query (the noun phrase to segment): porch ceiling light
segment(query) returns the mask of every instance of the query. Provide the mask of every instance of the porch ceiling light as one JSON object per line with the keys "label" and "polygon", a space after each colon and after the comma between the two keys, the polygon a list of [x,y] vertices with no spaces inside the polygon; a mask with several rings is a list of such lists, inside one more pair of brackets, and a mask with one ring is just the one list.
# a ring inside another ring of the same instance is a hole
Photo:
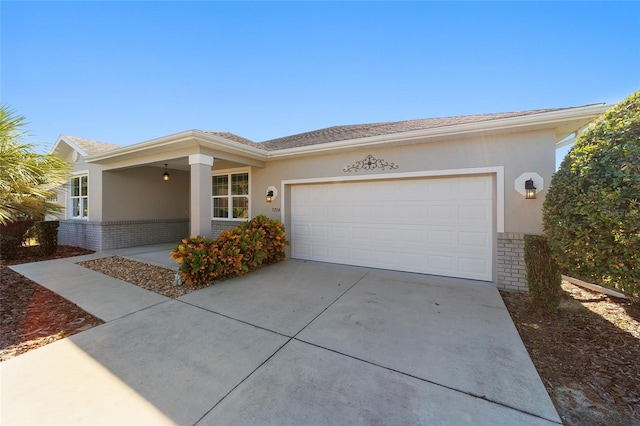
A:
{"label": "porch ceiling light", "polygon": [[170,179],[170,174],[168,172],[167,168],[168,164],[166,162],[165,164],[165,171],[162,176],[163,177],[163,181],[169,181]]}
{"label": "porch ceiling light", "polygon": [[535,187],[533,179],[529,178],[526,182],[525,180],[525,198],[528,199],[535,199],[536,197],[536,187]]}

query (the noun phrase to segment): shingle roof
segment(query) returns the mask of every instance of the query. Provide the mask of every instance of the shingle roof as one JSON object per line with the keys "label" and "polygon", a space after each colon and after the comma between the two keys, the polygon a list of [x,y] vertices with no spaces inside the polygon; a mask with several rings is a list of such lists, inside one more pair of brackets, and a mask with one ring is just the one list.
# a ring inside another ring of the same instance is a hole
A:
{"label": "shingle roof", "polygon": [[306,146],[339,141],[419,130],[480,122],[555,111],[569,108],[555,108],[553,109],[543,109],[514,112],[447,117],[389,122],[336,126],[265,141],[260,144],[268,151]]}
{"label": "shingle roof", "polygon": [[96,154],[108,151],[119,148],[122,148],[122,146],[115,144],[100,142],[92,140],[85,139],[73,136],[65,135],[65,137],[75,144],[89,155]]}
{"label": "shingle roof", "polygon": [[213,131],[201,131],[204,133],[213,135],[217,136],[236,142],[244,144],[250,146],[262,149],[266,148],[261,144],[235,134],[229,132]]}
{"label": "shingle roof", "polygon": [[[200,131],[202,132],[269,152],[284,149],[302,147],[334,142],[414,131],[477,123],[572,109],[581,107],[541,109],[512,112],[420,119],[390,122],[383,122],[335,126],[269,140],[262,142],[255,142],[230,132],[216,131]],[[101,153],[123,147],[118,145],[94,141],[71,136],[65,136],[89,155]]]}

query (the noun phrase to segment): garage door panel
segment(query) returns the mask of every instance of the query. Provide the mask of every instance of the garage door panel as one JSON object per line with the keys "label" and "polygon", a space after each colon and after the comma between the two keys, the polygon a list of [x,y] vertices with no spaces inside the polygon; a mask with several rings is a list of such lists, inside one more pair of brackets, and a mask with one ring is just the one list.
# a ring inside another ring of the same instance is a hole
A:
{"label": "garage door panel", "polygon": [[427,264],[429,268],[433,273],[441,275],[453,276],[455,271],[454,267],[456,263],[455,257],[450,255],[449,256],[443,255],[428,255],[427,258]]}
{"label": "garage door panel", "polygon": [[394,251],[386,250],[372,250],[371,259],[374,262],[379,265],[390,266],[398,264],[399,253]]}
{"label": "garage door panel", "polygon": [[458,206],[446,205],[433,205],[427,207],[427,213],[425,218],[427,224],[432,223],[441,223],[444,221],[447,223],[458,218]]}
{"label": "garage door panel", "polygon": [[327,225],[323,225],[313,224],[311,230],[311,237],[314,238],[325,238],[329,236],[329,226]]}
{"label": "garage door panel", "polygon": [[486,223],[487,220],[490,220],[492,213],[492,209],[490,205],[483,204],[481,205],[476,204],[474,205],[464,205],[458,207],[459,214],[458,216],[461,221],[471,221],[479,223]]}
{"label": "garage door panel", "polygon": [[468,277],[475,278],[487,274],[488,270],[486,262],[482,259],[478,258],[471,258],[463,257],[459,259],[459,271],[464,274]]}
{"label": "garage door panel", "polygon": [[420,243],[424,244],[427,240],[428,236],[427,238],[428,232],[424,229],[417,229],[403,228],[398,230],[398,240],[404,242],[405,244]]}
{"label": "garage door panel", "polygon": [[476,176],[363,182],[349,182],[292,186],[292,255],[299,258],[407,271],[485,280],[492,280],[493,250],[493,189],[491,176]]}
{"label": "garage door panel", "polygon": [[491,179],[482,179],[466,178],[468,179],[459,180],[458,183],[459,184],[458,189],[459,194],[463,196],[466,200],[478,199],[485,200],[492,192],[492,184]]}
{"label": "garage door panel", "polygon": [[460,231],[458,234],[458,246],[462,249],[466,248],[475,249],[485,249],[489,248],[489,237],[487,233],[481,232]]}
{"label": "garage door panel", "polygon": [[353,240],[357,240],[356,243],[368,243],[370,239],[371,235],[371,228],[363,227],[359,227],[351,226],[349,234]]}
{"label": "garage door panel", "polygon": [[432,230],[428,232],[428,244],[432,247],[440,246],[449,247],[454,247],[455,235],[454,231],[440,230]]}
{"label": "garage door panel", "polygon": [[334,259],[345,259],[349,257],[349,249],[348,247],[338,246],[333,246],[331,249],[331,254],[330,259],[325,259],[329,261],[338,262]]}
{"label": "garage door panel", "polygon": [[[455,195],[458,191],[458,182],[453,180],[447,179],[433,179],[426,182],[426,186],[430,199],[434,200],[438,200],[455,199]],[[416,181],[417,185],[421,183]]]}
{"label": "garage door panel", "polygon": [[309,245],[302,242],[300,242],[295,245],[296,246],[292,246],[292,255],[294,258],[309,259],[310,247]]}
{"label": "garage door panel", "polygon": [[370,249],[362,248],[352,248],[350,252],[350,256],[353,260],[361,262],[363,262],[363,264],[369,264],[371,259],[371,251]]}
{"label": "garage door panel", "polygon": [[301,223],[297,223],[299,224],[293,224],[292,227],[292,234],[295,234],[300,240],[310,235],[311,231],[310,233],[311,226],[307,224]]}
{"label": "garage door panel", "polygon": [[400,266],[399,270],[411,272],[415,272],[423,269],[427,261],[427,257],[423,253],[409,252],[405,252],[398,255],[398,265]]}

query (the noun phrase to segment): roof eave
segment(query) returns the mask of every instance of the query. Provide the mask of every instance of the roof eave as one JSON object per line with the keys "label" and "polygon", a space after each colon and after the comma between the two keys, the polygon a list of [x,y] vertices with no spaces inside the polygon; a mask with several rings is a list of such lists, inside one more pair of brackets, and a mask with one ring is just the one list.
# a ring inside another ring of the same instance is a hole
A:
{"label": "roof eave", "polygon": [[102,153],[91,155],[86,158],[87,162],[97,163],[106,162],[135,154],[142,154],[146,151],[184,142],[192,142],[198,145],[202,145],[210,149],[217,150],[228,153],[243,156],[262,161],[266,160],[266,151],[197,130],[189,130],[132,145],[112,150]]}
{"label": "roof eave", "polygon": [[591,121],[611,107],[603,103],[556,111],[471,123],[388,134],[352,139],[306,146],[273,150],[268,153],[268,159],[280,159],[350,149],[383,144],[399,144],[417,139],[458,136],[468,134],[488,132],[496,132],[520,128],[535,126],[550,128],[562,122],[581,120],[587,120]]}

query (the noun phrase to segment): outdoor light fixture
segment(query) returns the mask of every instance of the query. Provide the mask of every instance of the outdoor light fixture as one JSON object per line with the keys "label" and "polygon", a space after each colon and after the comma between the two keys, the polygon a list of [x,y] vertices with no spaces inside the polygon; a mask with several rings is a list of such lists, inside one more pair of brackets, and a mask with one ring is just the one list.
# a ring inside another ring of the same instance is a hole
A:
{"label": "outdoor light fixture", "polygon": [[536,197],[536,187],[534,186],[534,182],[531,178],[526,181],[525,182],[525,199],[535,199]]}
{"label": "outdoor light fixture", "polygon": [[273,186],[269,186],[266,191],[266,202],[269,203],[273,202],[277,197],[278,195],[278,190]]}
{"label": "outdoor light fixture", "polygon": [[170,174],[168,172],[167,168],[168,164],[166,162],[165,165],[165,171],[163,175],[163,181],[169,181],[170,179]]}

